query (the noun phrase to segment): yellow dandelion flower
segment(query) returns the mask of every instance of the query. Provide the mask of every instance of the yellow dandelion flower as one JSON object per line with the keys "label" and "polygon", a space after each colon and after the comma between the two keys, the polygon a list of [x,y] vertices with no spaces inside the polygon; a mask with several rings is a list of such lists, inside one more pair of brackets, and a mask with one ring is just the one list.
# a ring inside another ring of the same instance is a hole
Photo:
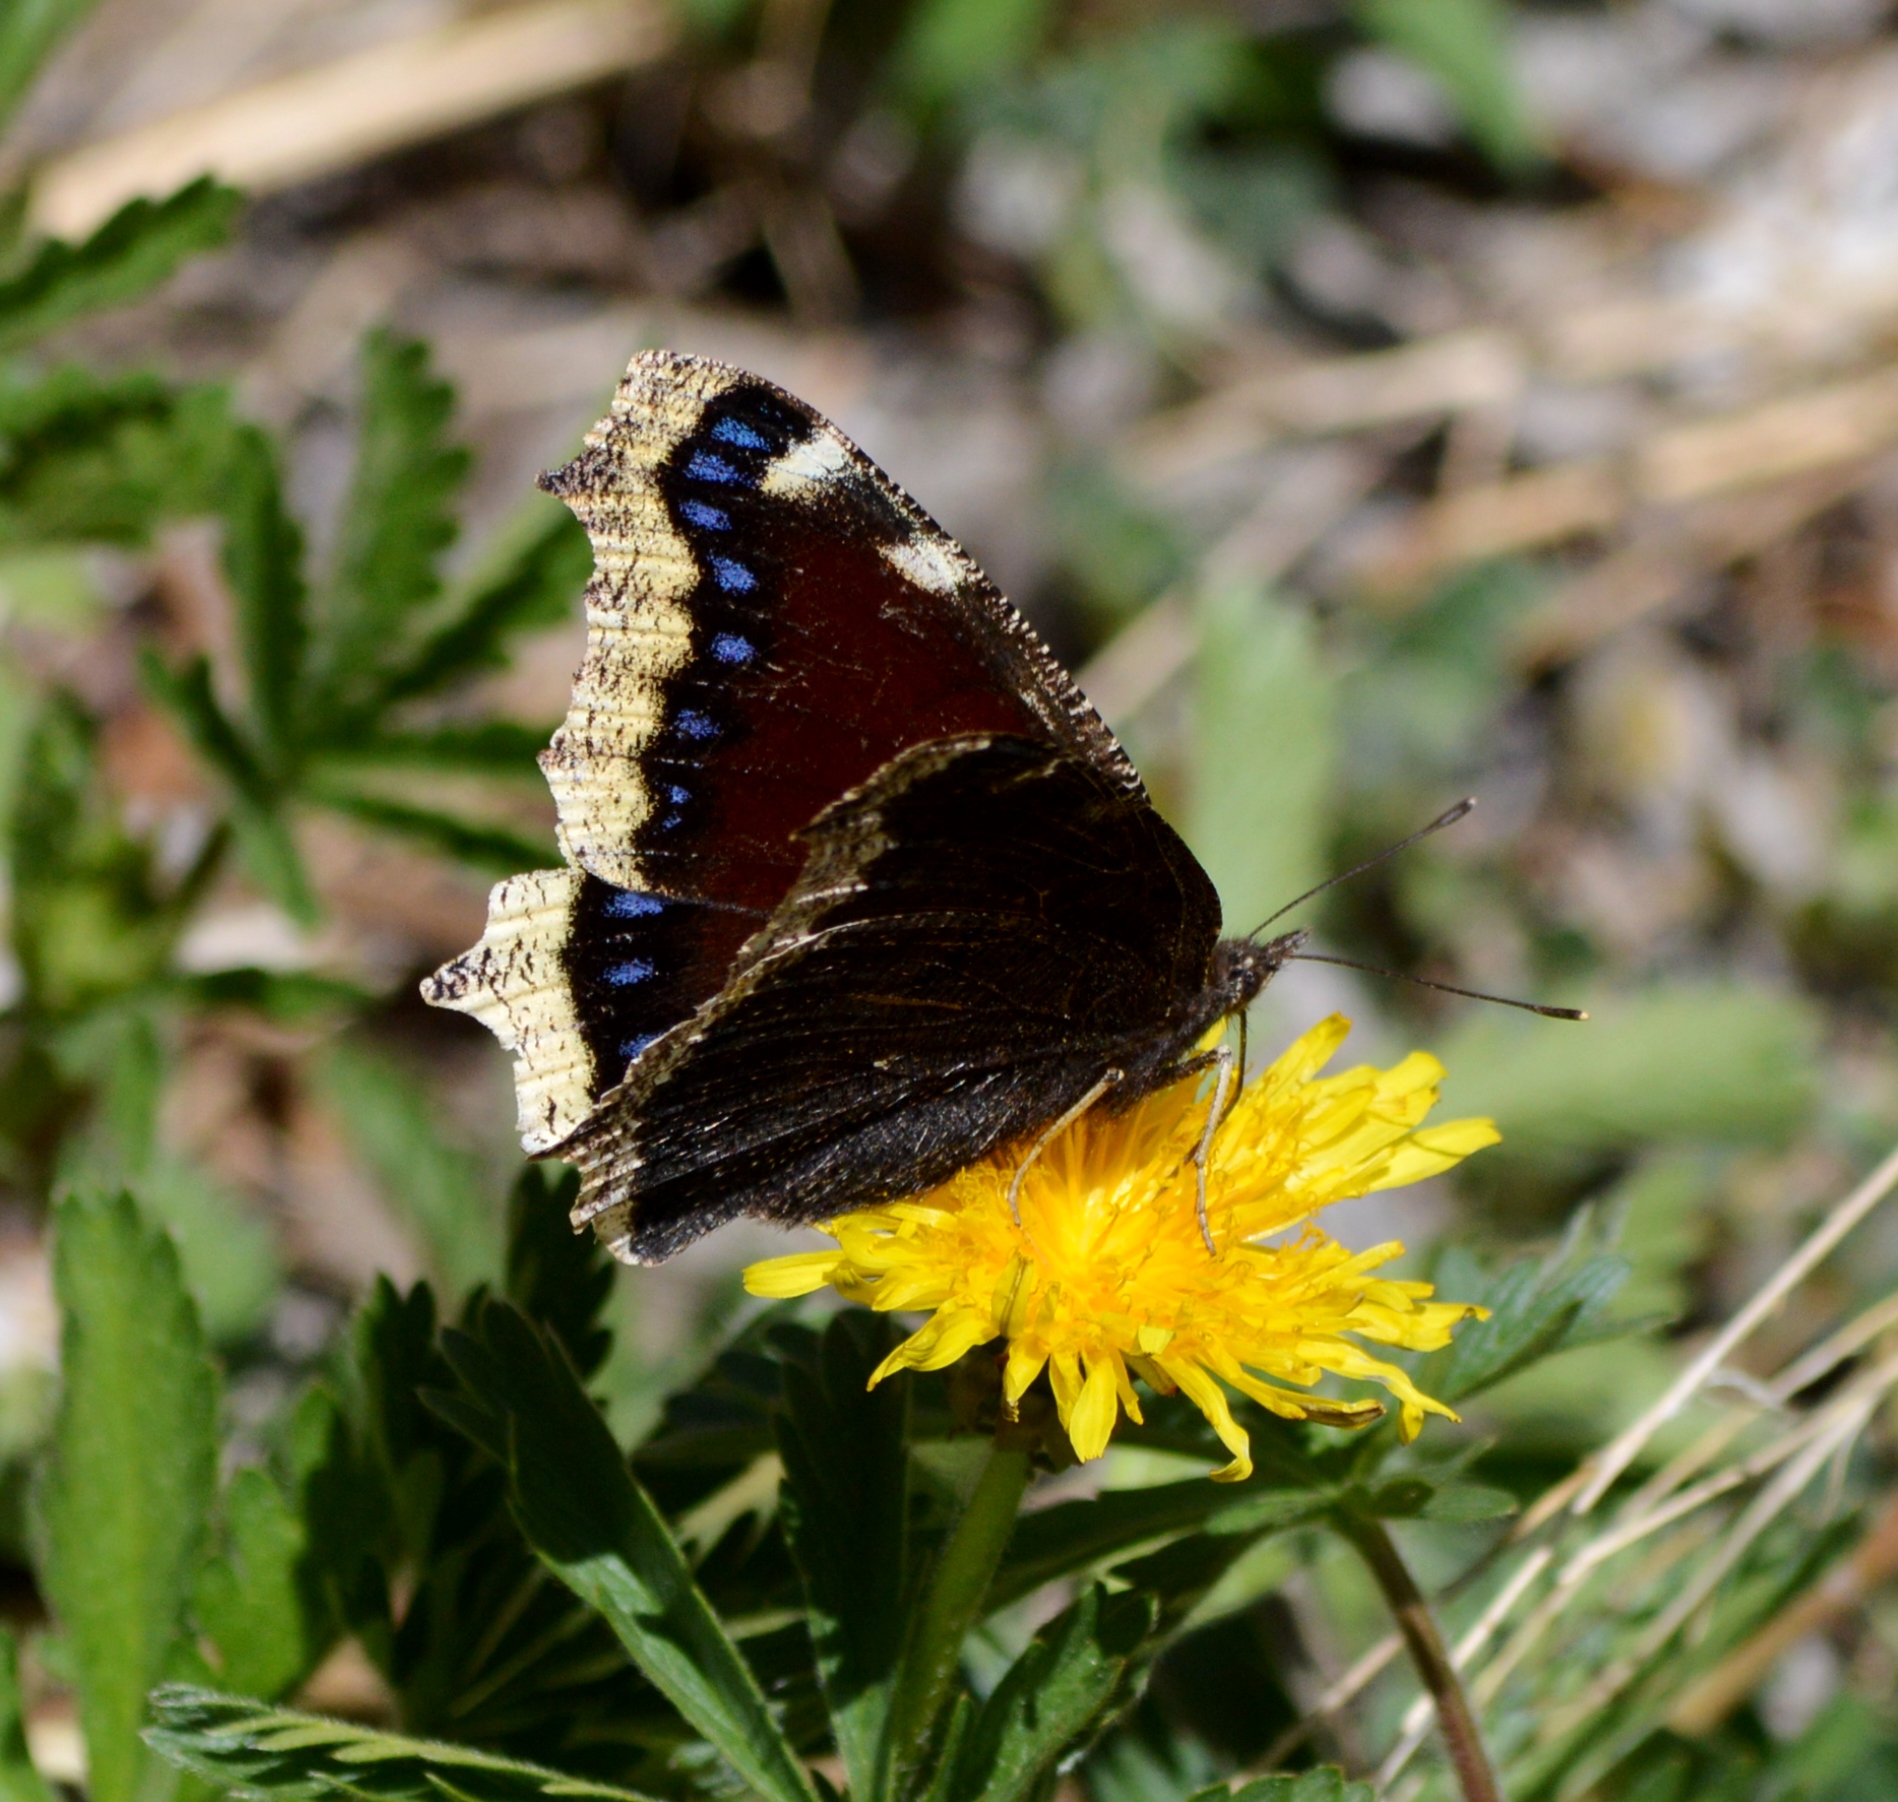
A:
{"label": "yellow dandelion flower", "polygon": [[931,1319],[884,1360],[872,1384],[901,1368],[939,1369],[998,1337],[1007,1340],[1002,1399],[1012,1409],[1046,1368],[1062,1425],[1082,1461],[1103,1454],[1120,1413],[1141,1420],[1134,1375],[1161,1393],[1184,1392],[1204,1413],[1234,1458],[1213,1477],[1237,1482],[1252,1474],[1248,1435],[1231,1414],[1225,1384],[1284,1418],[1362,1425],[1383,1412],[1377,1401],[1341,1402],[1278,1386],[1315,1384],[1327,1372],[1381,1384],[1399,1400],[1401,1435],[1414,1438],[1427,1412],[1457,1418],[1362,1342],[1427,1351],[1447,1344],[1453,1326],[1482,1309],[1431,1300],[1432,1286],[1372,1274],[1404,1251],[1395,1241],[1353,1255],[1312,1223],[1326,1205],[1435,1176],[1499,1137],[1491,1121],[1473,1118],[1425,1128],[1444,1070],[1434,1058],[1415,1052],[1388,1071],[1367,1066],[1320,1078],[1350,1025],[1334,1015],[1308,1032],[1243,1089],[1214,1137],[1206,1192],[1215,1254],[1201,1236],[1191,1155],[1203,1134],[1208,1085],[1192,1080],[1153,1094],[1119,1115],[1098,1106],[1046,1147],[1022,1181],[1018,1226],[1007,1200],[1023,1151],[997,1153],[919,1198],[846,1214],[826,1223],[837,1248],[765,1260],[745,1272],[750,1292],[780,1299],[828,1287],[880,1311],[929,1312]]}

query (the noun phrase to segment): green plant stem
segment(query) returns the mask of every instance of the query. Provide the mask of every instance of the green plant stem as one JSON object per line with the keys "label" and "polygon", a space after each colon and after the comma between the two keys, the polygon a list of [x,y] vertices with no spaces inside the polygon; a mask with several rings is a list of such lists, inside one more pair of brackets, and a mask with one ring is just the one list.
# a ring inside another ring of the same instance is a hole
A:
{"label": "green plant stem", "polygon": [[1470,1703],[1425,1600],[1382,1520],[1353,1515],[1342,1520],[1341,1528],[1365,1560],[1384,1595],[1422,1681],[1435,1701],[1440,1731],[1467,1802],[1502,1802]]}
{"label": "green plant stem", "polygon": [[892,1799],[901,1795],[926,1750],[957,1670],[964,1639],[976,1623],[1014,1526],[1030,1472],[1029,1453],[997,1438],[956,1525],[942,1549],[909,1632],[899,1668],[884,1741],[882,1795]]}

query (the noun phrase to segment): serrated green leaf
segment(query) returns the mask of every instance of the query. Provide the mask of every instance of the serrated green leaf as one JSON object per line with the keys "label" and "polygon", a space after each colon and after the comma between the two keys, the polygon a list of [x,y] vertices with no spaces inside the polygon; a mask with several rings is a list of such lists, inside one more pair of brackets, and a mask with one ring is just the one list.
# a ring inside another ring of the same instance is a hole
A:
{"label": "serrated green leaf", "polygon": [[786,1412],[778,1437],[785,1475],[779,1507],[787,1542],[802,1579],[817,1667],[852,1795],[870,1796],[876,1783],[895,1667],[902,1648],[905,1620],[902,1599],[908,1594],[907,1386],[894,1383],[870,1390],[869,1379],[896,1339],[882,1317],[855,1310],[836,1316],[825,1332],[820,1356],[811,1367],[787,1362],[784,1376]]}
{"label": "serrated green leaf", "polygon": [[[609,1627],[539,1560],[509,1513],[505,1472],[422,1399],[455,1388],[455,1378],[438,1347],[432,1297],[424,1284],[404,1296],[380,1282],[352,1332],[345,1434],[328,1436],[307,1480],[314,1560],[388,1684],[408,1727],[614,1784],[664,1783],[670,1756],[698,1740],[635,1669]],[[583,1336],[591,1328],[565,1303],[556,1310],[564,1330]]]}
{"label": "serrated green leaf", "polygon": [[[30,1008],[41,1016],[70,1017],[150,987],[165,968],[178,923],[155,892],[149,850],[127,836],[99,778],[97,726],[72,696],[57,692],[46,699],[26,737],[8,838],[12,890],[9,925]],[[109,1061],[104,1045],[74,1045],[67,1047],[77,1065]]]}
{"label": "serrated green leaf", "polygon": [[147,1218],[170,1234],[190,1292],[210,1339],[219,1345],[241,1341],[254,1332],[278,1291],[281,1273],[270,1226],[205,1171],[166,1151],[159,1141],[159,1113],[173,1055],[168,1036],[149,1008],[124,1005],[91,1009],[58,1036],[62,1063],[85,1079],[92,1096],[85,1130],[70,1134],[61,1147],[55,1180],[59,1188],[109,1190],[126,1184],[136,1190]]}
{"label": "serrated green leaf", "polygon": [[154,1693],[148,1741],[165,1758],[222,1790],[253,1797],[280,1797],[301,1802],[340,1796],[385,1802],[534,1802],[540,1798],[571,1798],[573,1802],[645,1802],[638,1793],[457,1745],[412,1738],[371,1727],[262,1706],[253,1700],[182,1685],[167,1685]]}
{"label": "serrated green leaf", "polygon": [[399,661],[423,615],[441,595],[438,559],[459,534],[454,506],[471,463],[468,452],[445,439],[454,404],[453,389],[431,372],[426,346],[378,331],[365,341],[355,474],[343,509],[333,571],[325,596],[318,657],[323,712],[330,726],[358,718],[380,698],[385,672]]}
{"label": "serrated green leaf", "polygon": [[327,808],[500,876],[546,865],[554,855],[551,845],[537,842],[507,828],[478,823],[385,797],[355,792],[331,781],[311,781],[309,797]]}
{"label": "serrated green leaf", "polygon": [[742,1655],[698,1588],[675,1542],[646,1493],[633,1479],[597,1408],[588,1400],[558,1343],[507,1304],[488,1302],[471,1317],[471,1331],[447,1333],[443,1344],[461,1385],[452,1420],[505,1468],[514,1518],[547,1565],[607,1621],[640,1669],[743,1779],[772,1802],[816,1802],[816,1790],[770,1711]]}
{"label": "serrated green leaf", "polygon": [[583,1380],[595,1376],[611,1350],[612,1334],[599,1320],[614,1284],[615,1266],[590,1229],[574,1230],[569,1216],[578,1194],[578,1172],[572,1169],[539,1162],[524,1166],[510,1194],[504,1293],[524,1313],[556,1334]]}
{"label": "serrated green leaf", "polygon": [[221,1347],[238,1346],[258,1334],[282,1288],[283,1269],[275,1236],[266,1218],[228,1189],[207,1169],[160,1152],[137,1183],[147,1213],[170,1233],[179,1253],[186,1280],[212,1343]]}
{"label": "serrated green leaf", "polygon": [[0,1802],[55,1802],[54,1792],[33,1765],[25,1734],[25,1719],[19,1683],[18,1645],[12,1632],[0,1628]]}
{"label": "serrated green leaf", "polygon": [[312,924],[318,914],[307,873],[283,808],[283,797],[249,741],[217,700],[208,659],[198,657],[177,668],[168,667],[149,651],[140,664],[148,691],[173,716],[189,743],[233,793],[232,829],[240,853],[253,880],[300,924]]}
{"label": "serrated green leaf", "polygon": [[1051,1581],[1074,1575],[1107,1558],[1124,1555],[1153,1540],[1197,1529],[1220,1533],[1256,1533],[1304,1519],[1325,1506],[1329,1492],[1286,1489],[1240,1494],[1198,1478],[1175,1483],[1106,1492],[1091,1499],[1056,1504],[1024,1515],[1017,1525],[990,1591],[989,1608],[1001,1608]]}
{"label": "serrated green leaf", "polygon": [[226,395],[214,386],[175,390],[154,375],[135,374],[103,378],[77,366],[62,366],[30,379],[0,380],[0,546],[75,543],[143,544],[159,521],[213,511],[230,440],[231,425]]}
{"label": "serrated green leaf", "polygon": [[333,1611],[313,1602],[306,1566],[310,1551],[306,1525],[295,1502],[267,1469],[248,1467],[234,1473],[222,1498],[223,1546],[198,1573],[192,1609],[199,1626],[215,1647],[220,1678],[248,1695],[272,1699],[290,1693],[315,1667],[336,1637]]}
{"label": "serrated green leaf", "polygon": [[[227,237],[242,197],[205,176],[161,200],[138,198],[127,203],[82,243],[45,240],[21,269],[0,283],[0,354],[8,353],[87,313],[129,302],[167,278],[186,258],[218,245]],[[0,93],[4,93],[5,27],[0,25]]]}
{"label": "serrated green leaf", "polygon": [[355,984],[302,971],[281,971],[242,966],[229,969],[175,976],[171,985],[191,1006],[205,1010],[226,1007],[244,1008],[286,1023],[307,1022],[321,1016],[360,1009],[374,999],[369,991]]}
{"label": "serrated green leaf", "polygon": [[263,762],[279,780],[290,773],[298,746],[300,697],[308,631],[302,565],[302,532],[284,504],[274,447],[266,434],[248,425],[235,434],[221,510],[224,518],[223,566],[236,604],[236,634],[248,691],[249,706]]}
{"label": "serrated green leaf", "polygon": [[1010,1668],[984,1704],[961,1749],[952,1794],[988,1802],[1025,1802],[1065,1752],[1082,1739],[1115,1699],[1129,1661],[1155,1622],[1154,1598],[1136,1593],[1111,1596],[1097,1584],[1045,1628]]}
{"label": "serrated green leaf", "polygon": [[62,1398],[37,1498],[42,1579],[60,1624],[77,1677],[92,1796],[100,1802],[135,1802],[148,1758],[139,1737],[147,1695],[171,1658],[216,1482],[218,1383],[170,1241],[144,1223],[129,1195],[68,1197],[55,1211],[53,1279],[62,1311]]}
{"label": "serrated green leaf", "polygon": [[274,792],[251,745],[217,699],[209,659],[200,655],[177,667],[165,665],[155,654],[147,651],[142,667],[148,689],[172,714],[196,751],[239,796],[254,806],[267,807],[274,801]]}
{"label": "serrated green leaf", "polygon": [[1485,1282],[1466,1258],[1440,1272],[1447,1286],[1443,1292],[1487,1307],[1489,1318],[1464,1322],[1449,1348],[1432,1356],[1423,1371],[1426,1392],[1454,1404],[1493,1386],[1537,1360],[1601,1337],[1601,1321],[1629,1273],[1625,1259],[1601,1252],[1572,1260],[1566,1246],[1547,1259],[1520,1259]]}
{"label": "serrated green leaf", "polygon": [[0,121],[4,121],[24,94],[48,55],[62,36],[90,11],[94,0],[11,0],[0,12]]}
{"label": "serrated green leaf", "polygon": [[502,1199],[478,1156],[444,1138],[439,1110],[417,1077],[389,1058],[360,1045],[345,1042],[324,1059],[319,1075],[320,1089],[353,1145],[373,1172],[384,1195],[418,1237],[432,1272],[448,1292],[457,1297],[499,1278],[503,1268]]}
{"label": "serrated green leaf", "polygon": [[541,780],[536,759],[552,736],[553,726],[528,726],[505,720],[492,720],[470,725],[446,725],[408,731],[384,729],[350,744],[325,747],[317,767],[319,784],[335,781],[338,776],[358,768],[434,769]]}
{"label": "serrated green leaf", "polygon": [[1540,147],[1524,111],[1510,63],[1507,36],[1508,13],[1498,0],[1358,0],[1357,14],[1367,30],[1436,78],[1472,137],[1501,168],[1521,171],[1539,161]]}
{"label": "serrated green leaf", "polygon": [[582,591],[592,570],[592,551],[584,530],[566,507],[549,501],[544,512],[537,505],[526,530],[501,547],[448,611],[448,617],[384,677],[379,696],[385,706],[437,693],[470,677],[505,667],[514,635],[556,625],[575,616]]}

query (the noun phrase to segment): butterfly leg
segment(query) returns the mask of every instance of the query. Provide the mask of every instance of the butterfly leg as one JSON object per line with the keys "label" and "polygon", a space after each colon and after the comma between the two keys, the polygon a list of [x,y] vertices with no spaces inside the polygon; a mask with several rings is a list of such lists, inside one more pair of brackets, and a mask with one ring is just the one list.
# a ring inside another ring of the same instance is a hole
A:
{"label": "butterfly leg", "polygon": [[1008,1194],[1008,1204],[1013,1222],[1017,1228],[1023,1227],[1019,1204],[1020,1192],[1026,1175],[1048,1144],[1079,1119],[1110,1089],[1123,1079],[1123,1072],[1118,1069],[1107,1069],[1084,1096],[1067,1110],[1037,1138],[1015,1173]]}
{"label": "butterfly leg", "polygon": [[1200,1142],[1193,1156],[1196,1172],[1196,1195],[1198,1224],[1209,1255],[1217,1255],[1217,1250],[1210,1228],[1208,1212],[1207,1172],[1214,1134],[1224,1118],[1235,1075],[1235,1058],[1232,1049],[1222,1044],[1210,1053],[1217,1069],[1214,1094]]}

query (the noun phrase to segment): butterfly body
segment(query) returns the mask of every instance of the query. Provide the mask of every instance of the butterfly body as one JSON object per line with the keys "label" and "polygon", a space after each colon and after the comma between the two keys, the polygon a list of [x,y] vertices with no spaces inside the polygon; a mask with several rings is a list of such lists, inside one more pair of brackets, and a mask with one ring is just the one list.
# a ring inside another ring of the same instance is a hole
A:
{"label": "butterfly body", "polygon": [[544,482],[576,511],[595,544],[588,645],[567,719],[542,759],[559,810],[564,869],[517,876],[495,889],[485,939],[424,985],[428,1000],[477,1014],[515,1051],[523,1144],[580,1164],[584,1182],[577,1212],[621,1258],[650,1263],[739,1213],[796,1224],[924,1190],[999,1146],[1034,1136],[1116,1071],[1101,1105],[1122,1105],[1191,1069],[1208,1028],[1255,996],[1296,941],[1221,940],[1218,900],[1200,865],[1154,809],[1125,754],[1070,679],[978,568],[832,426],[768,382],[698,359],[644,352],[580,457]]}

